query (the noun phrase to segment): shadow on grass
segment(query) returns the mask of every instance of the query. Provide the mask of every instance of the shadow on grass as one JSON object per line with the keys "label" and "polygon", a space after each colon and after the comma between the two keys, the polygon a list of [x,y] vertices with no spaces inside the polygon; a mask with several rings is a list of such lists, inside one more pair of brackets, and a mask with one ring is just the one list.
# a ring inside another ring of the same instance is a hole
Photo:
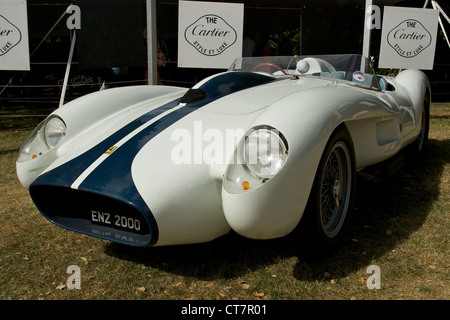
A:
{"label": "shadow on grass", "polygon": [[146,248],[133,248],[111,243],[106,245],[106,253],[121,259],[131,261],[174,274],[205,280],[213,280],[234,278],[277,262],[281,259],[294,257],[298,259],[292,274],[296,279],[311,281],[323,279],[325,273],[330,273],[334,278],[344,277],[353,272],[370,265],[372,260],[385,254],[401,243],[422,226],[439,194],[439,186],[444,167],[450,160],[450,140],[430,140],[424,155],[414,161],[405,157],[402,169],[393,175],[387,175],[377,182],[358,179],[355,208],[350,232],[344,242],[333,252],[324,256],[312,253],[306,240],[301,241],[293,235],[273,240],[249,240],[232,233],[208,243],[192,245]]}

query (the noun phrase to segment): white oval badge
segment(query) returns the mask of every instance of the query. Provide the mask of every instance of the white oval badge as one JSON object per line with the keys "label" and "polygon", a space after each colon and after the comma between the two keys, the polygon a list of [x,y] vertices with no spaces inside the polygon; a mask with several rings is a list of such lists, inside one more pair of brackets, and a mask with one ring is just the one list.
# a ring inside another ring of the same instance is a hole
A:
{"label": "white oval badge", "polygon": [[389,32],[387,40],[390,46],[401,56],[405,58],[410,58],[414,57],[418,55],[423,51],[430,45],[432,41],[432,37],[430,33],[419,21],[413,19],[409,19],[402,22]]}
{"label": "white oval badge", "polygon": [[200,53],[207,56],[216,56],[220,54],[235,43],[237,39],[237,33],[224,19],[217,15],[209,14],[201,17],[189,26],[185,31],[185,38],[189,44],[190,44]]}

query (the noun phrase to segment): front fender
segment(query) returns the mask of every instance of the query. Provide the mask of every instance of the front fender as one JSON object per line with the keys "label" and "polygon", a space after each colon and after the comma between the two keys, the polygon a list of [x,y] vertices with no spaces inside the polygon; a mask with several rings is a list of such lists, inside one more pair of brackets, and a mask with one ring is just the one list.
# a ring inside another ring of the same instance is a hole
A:
{"label": "front fender", "polygon": [[182,95],[188,89],[172,87],[152,86],[139,86],[110,89],[93,93],[72,101],[54,111],[50,116],[58,116],[63,120],[67,128],[65,136],[60,144],[37,157],[26,161],[16,162],[16,169],[20,181],[25,188],[29,188],[30,184],[41,174],[51,166],[55,167],[72,159],[93,146],[142,114]]}
{"label": "front fender", "polygon": [[[254,127],[261,125],[268,125],[280,131],[287,141],[289,149],[288,157],[283,167],[275,176],[256,188],[233,193],[223,188],[222,195],[225,217],[233,230],[243,236],[256,239],[270,239],[284,236],[291,232],[298,224],[302,216],[306,206],[320,159],[328,139],[337,126],[347,118],[352,117],[344,105],[337,108],[331,106],[332,101],[320,100],[316,98],[324,89],[318,88],[303,93],[292,95],[276,103],[264,111],[253,123]],[[235,166],[242,164],[230,163],[226,172]],[[242,140],[237,151],[243,148]],[[226,173],[224,179],[228,179]],[[336,88],[332,91],[340,90]]]}
{"label": "front fender", "polygon": [[[253,123],[254,127],[264,125],[274,128],[284,136],[289,146],[289,152],[288,157],[282,169],[273,177],[256,188],[234,192],[223,188],[222,192],[224,212],[227,220],[234,231],[249,238],[264,239],[281,237],[291,232],[298,224],[306,207],[318,166],[326,145],[332,134],[339,125],[362,120],[368,121],[372,118],[381,117],[390,113],[376,96],[376,92],[372,90],[363,90],[347,86],[329,86],[310,89],[293,94],[267,108]],[[228,166],[227,172],[234,166],[239,165],[233,163]],[[243,146],[242,140],[237,150]]]}
{"label": "front fender", "polygon": [[106,119],[110,119],[114,122],[114,119],[121,118],[117,113],[130,113],[140,103],[145,102],[146,110],[152,109],[150,100],[157,98],[175,94],[180,96],[188,89],[174,87],[156,86],[133,86],[131,87],[124,87],[109,89],[92,93],[71,101],[55,111],[53,114],[60,116],[66,123],[68,127],[67,135],[70,136],[81,132],[88,128],[98,124]]}

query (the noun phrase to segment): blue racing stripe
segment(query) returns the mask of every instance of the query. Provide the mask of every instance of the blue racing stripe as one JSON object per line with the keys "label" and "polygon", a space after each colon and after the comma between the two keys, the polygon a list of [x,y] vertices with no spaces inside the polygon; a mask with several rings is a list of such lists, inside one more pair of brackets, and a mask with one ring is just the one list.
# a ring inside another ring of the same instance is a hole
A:
{"label": "blue racing stripe", "polygon": [[[138,191],[131,176],[131,166],[138,152],[151,140],[174,123],[202,107],[218,99],[235,92],[274,81],[274,78],[258,74],[230,72],[222,74],[210,80],[200,87],[208,94],[204,99],[189,103],[161,118],[139,132],[118,148],[85,178],[77,188],[81,191],[85,191],[110,197],[133,206],[144,216],[151,228],[151,240],[148,245],[156,244],[158,237],[158,226],[151,211]],[[86,152],[62,165],[38,177],[30,186],[30,193],[35,186],[57,186],[70,188],[74,181],[94,162],[116,143],[133,131],[161,114],[178,106],[181,99],[177,99],[149,112],[128,124]]]}
{"label": "blue racing stripe", "polygon": [[[273,81],[273,78],[257,74],[249,73],[229,72],[220,75],[199,88],[206,90],[207,98],[187,104],[185,106],[170,113],[141,131],[117,149],[106,159],[83,181],[79,187],[80,190],[92,191],[108,194],[111,190],[115,190],[115,196],[132,202],[135,196],[133,193],[138,191],[128,189],[128,186],[134,185],[131,175],[131,165],[138,152],[151,140],[158,134],[166,129],[174,123],[200,108],[222,97],[234,92],[266,82]],[[117,186],[124,186],[122,190],[118,190]],[[228,85],[221,86],[224,82]],[[105,150],[114,144],[110,144]]]}
{"label": "blue racing stripe", "polygon": [[133,131],[157,116],[177,106],[179,100],[177,99],[166,104],[145,114],[131,122],[89,150],[64,164],[38,177],[32,184],[40,184],[70,187],[77,178],[95,161],[107,150],[124,137]]}

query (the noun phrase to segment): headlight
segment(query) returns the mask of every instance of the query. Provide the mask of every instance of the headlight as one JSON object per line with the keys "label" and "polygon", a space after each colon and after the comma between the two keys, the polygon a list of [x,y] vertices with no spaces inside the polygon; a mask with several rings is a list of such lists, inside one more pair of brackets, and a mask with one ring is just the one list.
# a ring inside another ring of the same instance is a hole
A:
{"label": "headlight", "polygon": [[230,193],[236,194],[256,189],[260,187],[279,172],[287,161],[288,155],[288,143],[284,136],[277,130],[268,126],[258,126],[253,128],[245,134],[244,139],[241,140],[235,150],[233,161],[227,167],[224,177],[224,189]]}
{"label": "headlight", "polygon": [[50,149],[58,145],[64,137],[66,133],[66,126],[62,119],[58,117],[51,117],[47,122],[45,126],[45,138],[46,142]]}
{"label": "headlight", "polygon": [[246,165],[252,174],[259,178],[268,179],[274,176],[283,166],[287,157],[287,145],[284,139],[278,131],[272,128],[259,128],[261,129],[256,129],[247,135],[244,146],[244,157]]}
{"label": "headlight", "polygon": [[55,115],[52,115],[38,125],[24,142],[19,152],[18,162],[24,162],[39,157],[55,147],[62,141],[66,134],[67,129],[63,120],[59,117]]}

